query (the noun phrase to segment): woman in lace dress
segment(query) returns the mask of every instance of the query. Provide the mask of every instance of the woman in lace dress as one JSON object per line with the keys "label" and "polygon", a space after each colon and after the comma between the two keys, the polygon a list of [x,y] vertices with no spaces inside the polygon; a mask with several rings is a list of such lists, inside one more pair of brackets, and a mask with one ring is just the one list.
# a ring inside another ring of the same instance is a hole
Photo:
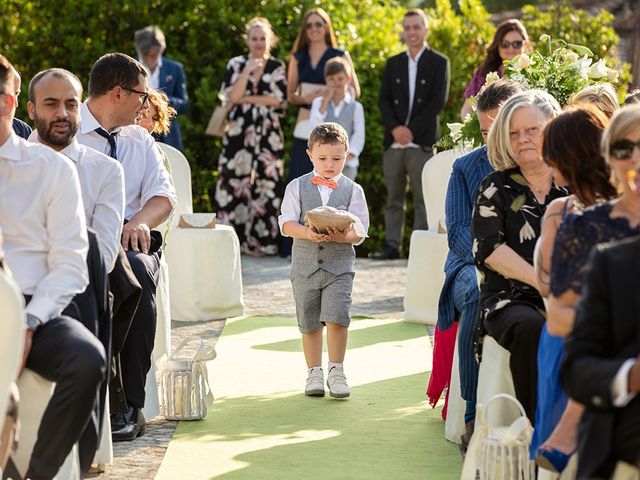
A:
{"label": "woman in lace dress", "polygon": [[229,113],[229,125],[222,142],[223,146],[218,162],[218,177],[215,196],[219,222],[233,226],[239,238],[242,252],[255,255],[275,255],[278,250],[278,233],[277,216],[281,201],[280,197],[283,162],[282,158],[284,143],[281,121],[286,97],[286,75],[283,61],[270,56],[270,50],[277,40],[267,19],[257,17],[249,21],[246,27],[246,40],[249,50],[248,55],[238,56],[229,61],[221,91],[227,100],[233,105]]}
{"label": "woman in lace dress", "polygon": [[[609,120],[601,110],[592,105],[584,105],[567,110],[548,124],[544,133],[543,157],[546,163],[553,168],[555,183],[565,186],[572,194],[551,203],[545,213],[540,238],[536,246],[535,268],[539,292],[544,297],[549,297],[551,259],[558,228],[567,215],[615,197],[616,192],[610,181],[610,169],[600,151],[600,143],[603,132]],[[533,453],[544,443],[537,455],[540,465],[549,470],[550,463],[543,460],[553,452],[558,435],[549,436],[558,424],[557,432],[562,431],[559,421],[567,403],[567,398],[559,384],[558,372],[564,349],[564,337],[549,333],[556,311],[553,304],[547,307],[547,323],[542,330],[538,352],[538,397],[534,435],[531,447]],[[570,401],[565,416],[570,419],[577,404]],[[557,465],[553,470],[558,470],[561,465]]]}
{"label": "woman in lace dress", "polygon": [[[621,194],[617,198],[568,215],[558,229],[552,252],[548,324],[549,334],[565,337],[571,332],[575,316],[575,310],[585,278],[587,260],[591,250],[595,245],[640,234],[640,136],[640,105],[620,109],[612,118],[602,137],[601,150],[613,173],[613,178]],[[582,413],[582,408],[575,408],[563,415],[561,422],[543,448],[538,450],[539,463],[560,471],[566,466],[567,457],[575,450],[577,443],[577,429]]]}

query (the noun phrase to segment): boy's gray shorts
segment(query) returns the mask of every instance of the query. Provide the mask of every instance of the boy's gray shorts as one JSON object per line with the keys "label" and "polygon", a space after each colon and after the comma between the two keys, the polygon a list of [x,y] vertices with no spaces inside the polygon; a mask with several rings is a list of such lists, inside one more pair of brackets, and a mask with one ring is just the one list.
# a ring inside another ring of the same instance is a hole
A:
{"label": "boy's gray shorts", "polygon": [[332,323],[347,327],[350,323],[350,309],[352,301],[351,297],[353,285],[354,272],[348,272],[340,275],[336,275],[325,270],[319,269],[308,277],[292,274],[291,279],[292,284],[298,324],[301,333],[312,333],[328,323]]}

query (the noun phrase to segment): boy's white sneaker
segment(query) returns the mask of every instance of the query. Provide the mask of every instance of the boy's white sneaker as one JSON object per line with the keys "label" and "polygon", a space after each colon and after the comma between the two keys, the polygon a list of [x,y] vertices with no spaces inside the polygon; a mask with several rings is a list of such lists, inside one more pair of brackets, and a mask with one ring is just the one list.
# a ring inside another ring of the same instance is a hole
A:
{"label": "boy's white sneaker", "polygon": [[306,383],[305,392],[305,396],[325,396],[324,381],[324,377],[323,372],[321,367],[312,367],[309,371]]}
{"label": "boy's white sneaker", "polygon": [[334,398],[346,398],[350,396],[350,389],[347,383],[346,377],[342,367],[331,367],[328,374],[327,385],[330,391],[330,396]]}

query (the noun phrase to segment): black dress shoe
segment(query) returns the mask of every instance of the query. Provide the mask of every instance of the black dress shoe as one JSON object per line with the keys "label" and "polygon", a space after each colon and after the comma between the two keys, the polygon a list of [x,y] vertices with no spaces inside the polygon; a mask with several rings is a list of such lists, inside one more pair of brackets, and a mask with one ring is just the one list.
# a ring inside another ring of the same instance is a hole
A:
{"label": "black dress shoe", "polygon": [[399,249],[387,244],[383,248],[381,251],[370,255],[370,258],[377,260],[389,260],[398,259],[400,255],[399,254]]}
{"label": "black dress shoe", "polygon": [[114,442],[127,441],[133,440],[139,436],[145,435],[145,420],[141,410],[133,407],[129,406],[125,412],[112,415],[111,417],[112,439]]}

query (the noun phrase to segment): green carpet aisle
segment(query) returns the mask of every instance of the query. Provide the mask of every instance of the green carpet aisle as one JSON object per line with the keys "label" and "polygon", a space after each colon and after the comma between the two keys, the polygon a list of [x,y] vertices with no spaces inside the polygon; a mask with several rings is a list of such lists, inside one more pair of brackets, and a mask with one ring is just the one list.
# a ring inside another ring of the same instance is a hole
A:
{"label": "green carpet aisle", "polygon": [[431,348],[424,326],[407,324],[399,321],[362,318],[352,321],[345,370],[353,391],[351,398],[342,401],[329,398],[310,398],[303,395],[306,373],[298,331],[294,319],[278,317],[249,317],[228,320],[217,346],[218,357],[209,364],[209,376],[216,399],[206,419],[199,422],[181,422],[170,444],[156,479],[161,480],[191,479],[257,479],[261,480],[299,478],[346,479],[416,479],[443,480],[459,478],[462,464],[458,448],[444,440],[440,408],[431,411],[425,400],[424,392],[431,365]]}

